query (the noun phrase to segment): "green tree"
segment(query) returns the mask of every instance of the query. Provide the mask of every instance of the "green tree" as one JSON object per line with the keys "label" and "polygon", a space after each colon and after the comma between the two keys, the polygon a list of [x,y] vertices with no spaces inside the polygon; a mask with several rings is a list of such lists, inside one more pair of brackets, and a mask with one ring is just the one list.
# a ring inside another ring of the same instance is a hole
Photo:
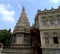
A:
{"label": "green tree", "polygon": [[10,46],[12,38],[12,34],[10,30],[11,29],[7,30],[1,30],[0,33],[0,42],[2,42],[4,46]]}

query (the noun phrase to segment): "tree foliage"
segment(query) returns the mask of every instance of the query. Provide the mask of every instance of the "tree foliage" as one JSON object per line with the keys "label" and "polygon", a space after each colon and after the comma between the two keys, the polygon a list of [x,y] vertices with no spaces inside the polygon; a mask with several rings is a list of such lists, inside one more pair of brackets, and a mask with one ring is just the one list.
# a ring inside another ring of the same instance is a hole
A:
{"label": "tree foliage", "polygon": [[0,42],[2,42],[4,46],[10,46],[12,38],[12,33],[11,33],[9,29],[9,31],[7,30],[1,30],[0,33]]}

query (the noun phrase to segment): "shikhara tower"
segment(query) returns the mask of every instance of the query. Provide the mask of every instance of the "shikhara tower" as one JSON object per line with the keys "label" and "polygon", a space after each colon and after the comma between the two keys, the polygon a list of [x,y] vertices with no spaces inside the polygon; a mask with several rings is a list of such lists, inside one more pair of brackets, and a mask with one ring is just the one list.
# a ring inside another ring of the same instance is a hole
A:
{"label": "shikhara tower", "polygon": [[13,34],[13,38],[12,45],[15,47],[19,47],[21,51],[22,50],[23,51],[19,54],[31,54],[32,53],[31,42],[30,27],[30,24],[26,13],[25,10],[25,8],[23,6],[21,15],[14,29]]}
{"label": "shikhara tower", "polygon": [[12,43],[10,47],[11,48],[4,48],[3,53],[12,54],[32,54],[33,52],[31,45],[31,40],[30,29],[30,25],[27,15],[25,11],[25,8],[23,6],[22,11],[22,12],[20,17],[15,27],[14,28],[13,34]]}
{"label": "shikhara tower", "polygon": [[21,15],[15,27],[13,32],[14,36],[15,41],[14,39],[13,44],[15,45],[22,45],[22,46],[26,45],[30,45],[30,24],[26,13],[25,12],[25,8],[23,7]]}

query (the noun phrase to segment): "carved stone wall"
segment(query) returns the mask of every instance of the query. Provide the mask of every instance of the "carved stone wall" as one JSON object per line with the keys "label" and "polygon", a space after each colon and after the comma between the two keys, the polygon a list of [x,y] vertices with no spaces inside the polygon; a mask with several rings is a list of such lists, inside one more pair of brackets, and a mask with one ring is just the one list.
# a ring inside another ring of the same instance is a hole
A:
{"label": "carved stone wall", "polygon": [[60,49],[53,49],[49,48],[51,49],[47,48],[49,49],[46,48],[42,50],[42,54],[60,54]]}
{"label": "carved stone wall", "polygon": [[[46,31],[42,31],[40,32],[41,38],[41,43],[42,41],[41,46],[43,48],[47,48],[45,47],[50,48],[60,48],[60,30],[44,30]],[[54,43],[54,37],[56,37],[58,42],[59,43]]]}
{"label": "carved stone wall", "polygon": [[56,9],[53,8],[49,10],[46,9],[42,11],[40,10],[37,11],[37,14],[35,18],[35,25],[40,31],[41,45],[40,49],[41,47],[42,49],[42,54],[59,54],[60,52],[60,7]]}

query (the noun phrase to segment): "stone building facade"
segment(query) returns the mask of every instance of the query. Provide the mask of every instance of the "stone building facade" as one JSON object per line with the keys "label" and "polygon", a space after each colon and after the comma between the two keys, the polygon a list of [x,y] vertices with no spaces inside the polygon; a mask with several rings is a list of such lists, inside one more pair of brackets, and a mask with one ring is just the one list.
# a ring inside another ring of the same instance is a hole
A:
{"label": "stone building facade", "polygon": [[37,14],[35,18],[35,23],[36,29],[37,27],[40,31],[41,45],[41,47],[40,47],[42,50],[42,54],[60,54],[60,7],[57,9],[53,9],[53,8],[50,10],[45,9],[44,11],[39,10],[38,9]]}

